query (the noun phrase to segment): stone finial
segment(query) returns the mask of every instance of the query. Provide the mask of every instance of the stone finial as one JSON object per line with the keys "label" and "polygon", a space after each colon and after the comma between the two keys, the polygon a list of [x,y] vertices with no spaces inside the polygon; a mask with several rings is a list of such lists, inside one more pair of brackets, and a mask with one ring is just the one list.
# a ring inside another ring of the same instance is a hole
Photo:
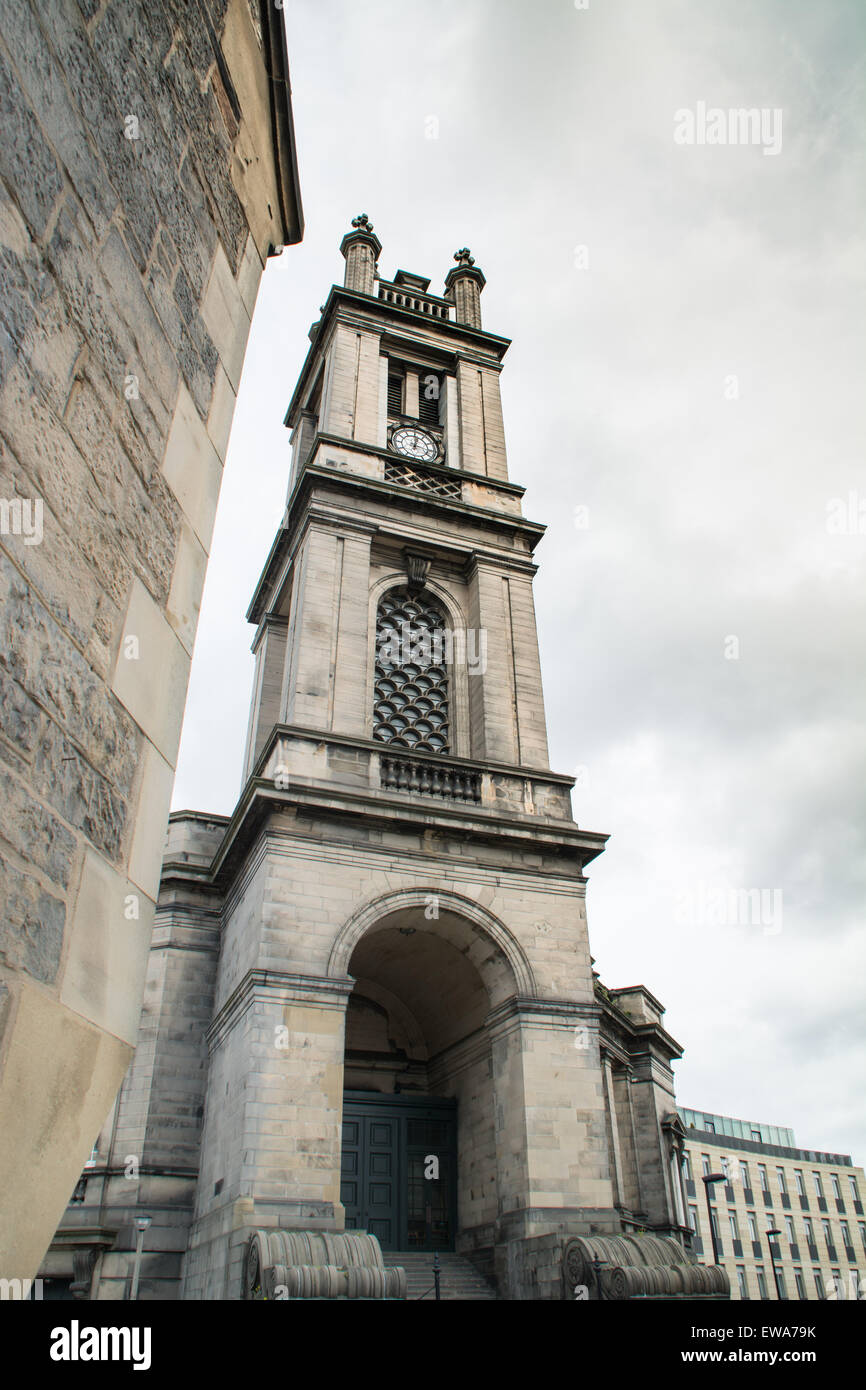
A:
{"label": "stone finial", "polygon": [[382,247],[365,212],[352,219],[352,230],[343,237],[340,249],[346,260],[346,269],[344,281],[345,288],[361,293],[373,295],[376,277],[376,266]]}
{"label": "stone finial", "polygon": [[445,281],[445,297],[454,301],[456,322],[465,324],[473,328],[481,329],[480,294],[486,282],[483,272],[478,268],[468,248],[464,247],[454,253],[455,266],[449,271]]}

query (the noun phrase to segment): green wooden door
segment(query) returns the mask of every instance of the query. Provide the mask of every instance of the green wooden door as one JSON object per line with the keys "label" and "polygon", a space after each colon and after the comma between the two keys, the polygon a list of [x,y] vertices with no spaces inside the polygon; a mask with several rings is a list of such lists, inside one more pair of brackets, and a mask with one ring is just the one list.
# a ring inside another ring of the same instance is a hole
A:
{"label": "green wooden door", "polygon": [[381,1096],[374,1093],[346,1092],[344,1099],[341,1178],[341,1200],[344,1205],[347,1229],[365,1230],[376,1236],[383,1250],[453,1250],[456,1231],[456,1103],[428,1097]]}

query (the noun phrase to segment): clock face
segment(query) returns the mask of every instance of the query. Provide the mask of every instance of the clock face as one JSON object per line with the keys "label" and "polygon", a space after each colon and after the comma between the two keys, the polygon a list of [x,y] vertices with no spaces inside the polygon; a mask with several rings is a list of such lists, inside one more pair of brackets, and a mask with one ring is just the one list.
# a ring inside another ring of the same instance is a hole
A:
{"label": "clock face", "polygon": [[409,426],[404,426],[394,431],[392,438],[392,446],[396,451],[405,456],[416,460],[429,462],[435,460],[438,450],[436,442],[429,434],[419,429]]}

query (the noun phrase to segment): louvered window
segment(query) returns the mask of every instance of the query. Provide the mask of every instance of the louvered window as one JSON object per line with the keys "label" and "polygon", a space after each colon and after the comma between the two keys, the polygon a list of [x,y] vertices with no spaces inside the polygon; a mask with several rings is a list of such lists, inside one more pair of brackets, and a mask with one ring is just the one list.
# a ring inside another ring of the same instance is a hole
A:
{"label": "louvered window", "polygon": [[426,595],[417,595],[404,588],[390,590],[381,600],[377,609],[374,719],[373,738],[398,748],[412,748],[423,752],[448,753],[450,744],[448,674],[446,660],[446,623],[444,615]]}
{"label": "louvered window", "polygon": [[403,414],[403,373],[390,367],[388,377],[388,410],[390,415],[394,416]]}
{"label": "louvered window", "polygon": [[419,382],[419,420],[421,424],[429,426],[438,426],[440,422],[440,406],[441,378],[434,372],[421,371]]}

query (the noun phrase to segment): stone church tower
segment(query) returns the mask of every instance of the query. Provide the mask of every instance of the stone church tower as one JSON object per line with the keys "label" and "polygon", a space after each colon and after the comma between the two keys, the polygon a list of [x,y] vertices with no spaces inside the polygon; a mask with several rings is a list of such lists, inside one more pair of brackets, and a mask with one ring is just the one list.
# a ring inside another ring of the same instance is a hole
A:
{"label": "stone church tower", "polygon": [[509,480],[498,380],[509,341],[481,327],[482,272],[462,249],[438,296],[420,274],[378,275],[380,241],[364,215],[342,241],[346,280],[328,295],[286,416],[294,451],[286,510],[249,609],[256,665],[242,793],[231,819],[184,812],[171,816],[138,1054],[51,1257],[75,1245],[94,1297],[124,1296],[136,1213],[152,1215],[142,1272],[144,1297],[239,1298],[254,1231],[370,1232],[386,1252],[449,1250],[467,1257],[508,1298],[562,1298],[562,1245],[570,1236],[646,1230],[687,1242],[671,1064],[681,1051],[661,1024],[662,1006],[642,987],[608,992],[593,974],[585,909],[586,871],[607,837],[578,827],[570,810],[571,778],[550,771],[532,591],[533,552],[545,529],[521,515],[522,487]]}

